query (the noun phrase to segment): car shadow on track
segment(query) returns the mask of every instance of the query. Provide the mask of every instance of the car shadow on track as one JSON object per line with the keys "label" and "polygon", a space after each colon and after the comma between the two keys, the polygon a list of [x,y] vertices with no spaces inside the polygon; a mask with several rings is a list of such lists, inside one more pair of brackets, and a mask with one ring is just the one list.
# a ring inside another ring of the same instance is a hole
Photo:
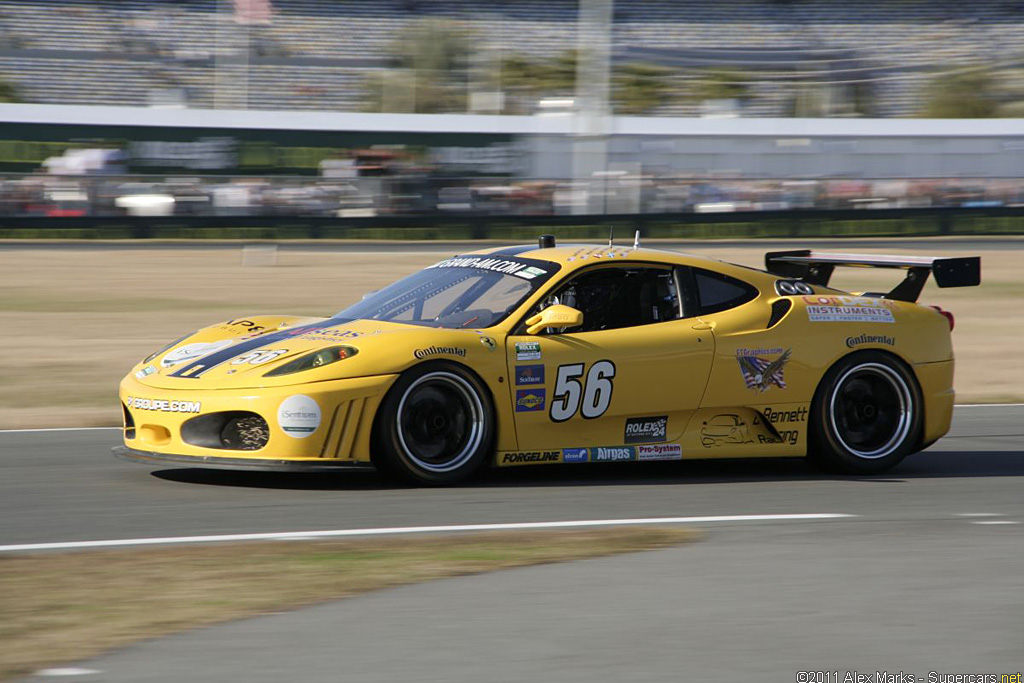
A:
{"label": "car shadow on track", "polygon": [[[911,457],[889,472],[874,476],[850,476],[826,474],[815,469],[802,458],[774,459],[701,460],[673,462],[599,464],[582,467],[578,465],[531,466],[501,469],[487,469],[471,480],[456,486],[462,488],[680,485],[794,481],[842,481],[897,484],[907,480],[932,478],[1024,476],[1024,451],[933,451]],[[364,491],[414,488],[388,479],[371,469],[322,474],[223,471],[192,468],[155,470],[152,475],[162,480],[203,485],[267,489]]]}

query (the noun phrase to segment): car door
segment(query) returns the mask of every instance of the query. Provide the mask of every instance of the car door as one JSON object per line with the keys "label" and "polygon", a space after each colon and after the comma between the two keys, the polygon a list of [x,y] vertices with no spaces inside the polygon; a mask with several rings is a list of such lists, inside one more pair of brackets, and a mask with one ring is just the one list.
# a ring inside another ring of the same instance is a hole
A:
{"label": "car door", "polygon": [[669,266],[620,263],[585,268],[556,290],[546,303],[563,303],[583,312],[582,326],[530,335],[522,324],[506,340],[518,443],[521,451],[562,449],[562,462],[652,459],[678,459],[682,456],[678,441],[704,393],[714,355],[714,339],[708,327],[687,313],[679,291],[679,275]]}

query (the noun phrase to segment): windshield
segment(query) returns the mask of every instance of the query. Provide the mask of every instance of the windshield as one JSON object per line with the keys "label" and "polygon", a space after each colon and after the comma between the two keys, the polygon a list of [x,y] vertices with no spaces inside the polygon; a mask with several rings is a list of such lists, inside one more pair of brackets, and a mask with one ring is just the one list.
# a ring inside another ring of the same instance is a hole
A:
{"label": "windshield", "polygon": [[335,317],[350,319],[374,319],[445,328],[487,328],[503,320],[560,268],[558,264],[538,260],[504,256],[462,256],[444,260],[368,296],[360,302],[339,312]]}

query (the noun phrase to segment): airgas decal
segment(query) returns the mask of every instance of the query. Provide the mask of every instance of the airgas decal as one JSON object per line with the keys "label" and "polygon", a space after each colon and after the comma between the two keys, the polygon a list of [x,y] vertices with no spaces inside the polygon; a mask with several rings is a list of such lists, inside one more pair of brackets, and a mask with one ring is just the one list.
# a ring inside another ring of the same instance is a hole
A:
{"label": "airgas decal", "polygon": [[321,411],[319,405],[310,397],[303,395],[296,395],[289,397],[282,402],[278,410],[278,422],[281,428],[287,435],[297,438],[306,438],[315,432],[321,423]]}

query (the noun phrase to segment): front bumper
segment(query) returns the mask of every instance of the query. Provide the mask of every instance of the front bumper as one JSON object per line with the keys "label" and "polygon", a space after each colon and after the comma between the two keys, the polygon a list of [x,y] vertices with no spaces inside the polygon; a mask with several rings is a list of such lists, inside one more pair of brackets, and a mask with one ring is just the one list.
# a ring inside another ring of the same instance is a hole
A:
{"label": "front bumper", "polygon": [[363,462],[347,461],[320,462],[316,460],[281,460],[235,457],[196,456],[150,452],[133,449],[126,446],[118,446],[111,449],[114,455],[125,460],[147,464],[166,465],[228,470],[298,472],[316,473],[358,470],[369,470],[373,467]]}
{"label": "front bumper", "polygon": [[[198,466],[225,466],[243,469],[280,469],[283,463],[294,463],[298,471],[308,471],[316,467],[332,467],[370,460],[370,438],[377,407],[397,375],[388,375],[343,379],[288,386],[251,389],[167,389],[149,386],[129,375],[121,383],[120,396],[126,415],[124,442],[127,454],[117,454],[136,460],[194,464]],[[236,411],[254,413],[266,421],[268,437],[265,445],[255,450],[239,450],[201,445],[183,435],[183,426],[193,418]]]}

